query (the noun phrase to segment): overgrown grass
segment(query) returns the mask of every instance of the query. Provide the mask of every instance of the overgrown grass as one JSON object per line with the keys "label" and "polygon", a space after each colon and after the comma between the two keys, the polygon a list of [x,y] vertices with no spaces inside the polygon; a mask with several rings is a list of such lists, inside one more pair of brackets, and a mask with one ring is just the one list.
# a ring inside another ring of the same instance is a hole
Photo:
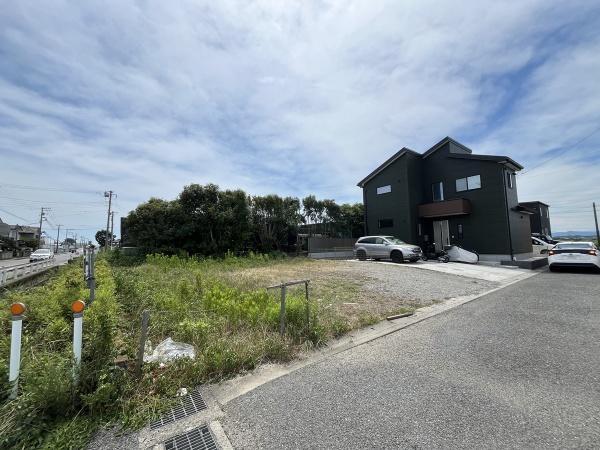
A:
{"label": "overgrown grass", "polygon": [[[144,263],[115,254],[99,259],[96,266],[96,301],[84,311],[84,351],[78,385],[73,382],[71,302],[80,297],[87,301],[88,292],[83,279],[81,266],[74,264],[61,268],[56,275],[43,286],[9,291],[2,296],[3,311],[0,340],[0,372],[8,373],[10,318],[7,312],[9,303],[19,301],[28,305],[24,327],[20,395],[13,402],[7,399],[9,388],[4,375],[0,384],[0,448],[81,448],[99,424],[112,422],[135,428],[143,425],[167,406],[180,387],[188,387],[229,377],[268,361],[287,362],[300,350],[317,346],[348,331],[353,325],[332,311],[324,309],[315,301],[310,301],[310,316],[307,323],[306,310],[307,304],[302,290],[289,289],[286,305],[287,335],[283,338],[279,336],[279,292],[268,292],[264,287],[232,283],[224,274],[247,268],[266,267],[281,264],[284,257],[253,254],[243,257],[229,255],[222,259],[205,259],[155,255],[147,256]],[[143,310],[150,310],[149,340],[154,346],[167,337],[193,344],[198,352],[195,360],[183,359],[166,365],[145,364],[141,378],[135,378],[132,368],[139,340],[141,315]],[[365,315],[359,325],[373,323],[378,318]],[[131,364],[116,366],[116,357]]]}

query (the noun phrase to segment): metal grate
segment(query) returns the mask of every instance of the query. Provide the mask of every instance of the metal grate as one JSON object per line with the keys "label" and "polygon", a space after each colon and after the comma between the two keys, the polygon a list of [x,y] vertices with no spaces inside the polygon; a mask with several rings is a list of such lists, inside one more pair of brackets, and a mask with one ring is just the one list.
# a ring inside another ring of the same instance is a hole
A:
{"label": "metal grate", "polygon": [[207,426],[203,426],[192,430],[184,434],[176,436],[166,441],[164,445],[166,450],[217,450],[217,446],[211,433]]}
{"label": "metal grate", "polygon": [[207,405],[202,398],[198,390],[194,390],[192,393],[180,398],[180,404],[174,407],[150,425],[151,430],[156,429],[162,426],[196,413],[205,409],[207,409]]}

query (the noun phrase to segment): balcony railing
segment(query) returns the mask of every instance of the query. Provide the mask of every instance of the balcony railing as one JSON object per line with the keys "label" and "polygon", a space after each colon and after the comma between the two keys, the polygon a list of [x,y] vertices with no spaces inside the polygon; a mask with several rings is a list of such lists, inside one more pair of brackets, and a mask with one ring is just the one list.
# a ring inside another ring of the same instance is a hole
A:
{"label": "balcony railing", "polygon": [[422,218],[430,218],[454,216],[470,214],[471,210],[471,205],[468,199],[455,199],[418,205],[418,215]]}

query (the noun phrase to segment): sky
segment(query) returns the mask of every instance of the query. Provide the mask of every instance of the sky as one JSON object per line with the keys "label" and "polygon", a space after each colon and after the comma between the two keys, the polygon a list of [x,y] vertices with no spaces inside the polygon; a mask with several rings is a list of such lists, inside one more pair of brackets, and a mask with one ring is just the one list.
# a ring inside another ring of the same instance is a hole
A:
{"label": "sky", "polygon": [[447,135],[480,153],[509,156],[526,167],[516,179],[520,201],[540,200],[551,205],[552,228],[557,231],[594,229],[591,201],[600,201],[600,3],[592,1],[375,1],[185,1],[169,2],[0,0],[0,219],[10,223],[37,223],[41,206],[50,208],[44,228],[54,234],[58,225],[87,238],[106,225],[107,190],[115,191],[116,231],[120,217],[151,197],[174,199],[186,184],[213,182],[224,188],[241,188],[253,195],[272,193],[302,197],[311,194],[345,203],[363,199],[356,183],[404,145],[421,153]]}

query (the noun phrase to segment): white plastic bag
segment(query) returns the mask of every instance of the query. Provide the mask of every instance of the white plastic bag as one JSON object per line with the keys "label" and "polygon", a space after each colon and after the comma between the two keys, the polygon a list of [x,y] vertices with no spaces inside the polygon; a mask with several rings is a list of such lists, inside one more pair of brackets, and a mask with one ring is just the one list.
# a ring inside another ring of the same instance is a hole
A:
{"label": "white plastic bag", "polygon": [[186,358],[195,359],[196,354],[193,346],[189,344],[174,341],[169,337],[157,345],[151,355],[144,355],[144,362],[148,363],[151,362],[156,362],[165,363],[178,358]]}

